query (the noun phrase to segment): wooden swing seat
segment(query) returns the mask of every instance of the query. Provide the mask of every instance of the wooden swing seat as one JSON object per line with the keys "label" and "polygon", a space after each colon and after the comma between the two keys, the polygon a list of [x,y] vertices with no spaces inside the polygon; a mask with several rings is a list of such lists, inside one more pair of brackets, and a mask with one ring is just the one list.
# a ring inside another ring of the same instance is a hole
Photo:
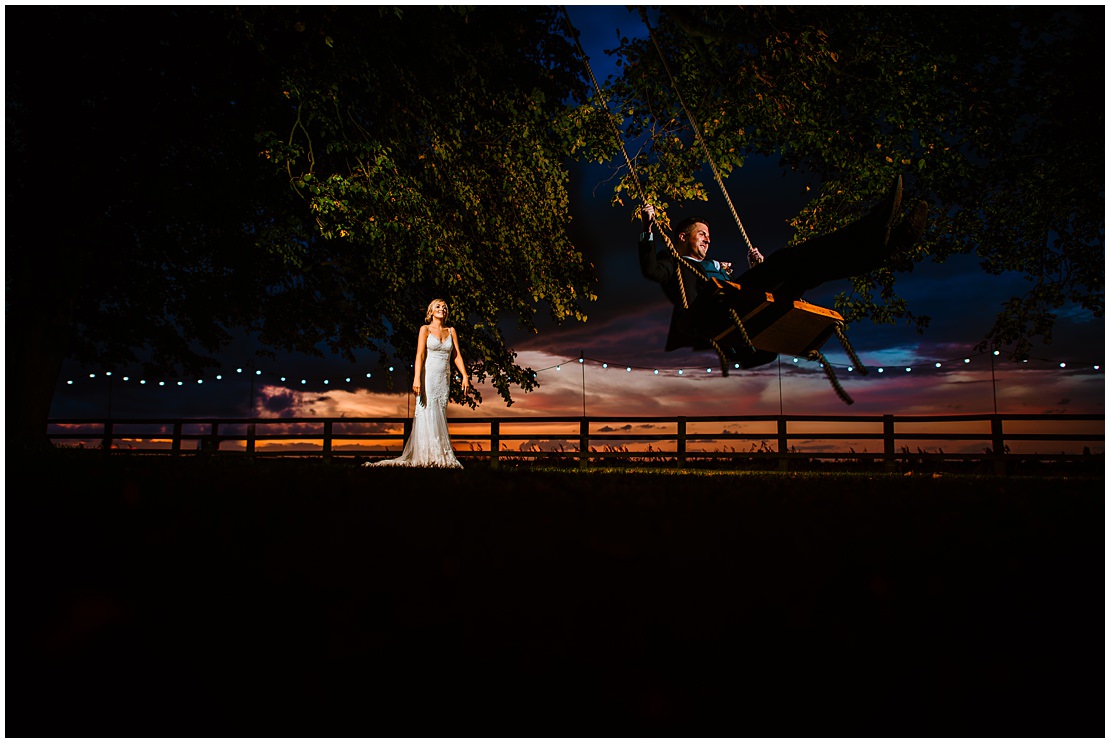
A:
{"label": "wooden swing seat", "polygon": [[[778,300],[771,292],[745,290],[737,283],[710,279],[716,286],[716,291],[711,292],[713,303],[721,309],[732,308],[740,319],[751,343],[758,350],[795,356],[806,357],[821,348],[843,322],[842,316],[836,311],[814,305],[801,300]],[[745,343],[730,314],[719,311],[702,314],[703,321],[712,323],[709,336],[723,346],[742,347]]]}

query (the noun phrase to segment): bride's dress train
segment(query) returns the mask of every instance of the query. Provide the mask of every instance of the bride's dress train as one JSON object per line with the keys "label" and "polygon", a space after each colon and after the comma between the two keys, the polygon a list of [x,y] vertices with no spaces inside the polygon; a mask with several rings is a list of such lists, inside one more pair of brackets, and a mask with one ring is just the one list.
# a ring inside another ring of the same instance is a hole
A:
{"label": "bride's dress train", "polygon": [[424,377],[421,381],[421,394],[417,397],[410,436],[400,457],[373,463],[367,462],[363,466],[395,466],[463,468],[452,448],[447,425],[446,410],[449,397],[451,360],[453,349],[451,335],[441,342],[434,334],[429,333],[426,346],[427,355],[423,368]]}

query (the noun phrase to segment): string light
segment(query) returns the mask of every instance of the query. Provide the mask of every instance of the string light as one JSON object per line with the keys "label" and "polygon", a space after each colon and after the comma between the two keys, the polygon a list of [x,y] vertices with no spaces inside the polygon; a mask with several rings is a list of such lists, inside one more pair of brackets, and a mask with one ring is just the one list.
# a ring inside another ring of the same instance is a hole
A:
{"label": "string light", "polygon": [[[626,363],[619,363],[582,356],[577,356],[542,369],[532,371],[532,377],[537,380],[543,372],[552,370],[560,372],[564,364],[575,361],[584,366],[591,362],[595,363],[603,369],[607,369],[611,366],[623,366],[627,374],[637,370],[650,371],[653,376],[668,375],[689,377],[684,368],[667,369],[656,367],[644,367]],[[87,372],[85,379],[94,380],[103,377],[125,383],[134,382],[144,387],[149,383],[162,387],[172,386],[183,387],[187,382],[195,381],[197,385],[205,384],[206,379],[184,380],[150,380],[128,374],[116,375],[111,371],[98,372]],[[1014,361],[1028,368],[1030,361],[1041,361],[1061,370],[1073,371],[1085,367],[1095,372],[1102,372],[1102,363],[1084,364],[1056,360],[1023,358]],[[950,359],[931,362],[932,368],[939,370],[962,359]],[[834,368],[840,367],[852,373],[857,369],[854,365],[828,364]],[[320,377],[320,383],[330,387],[334,385],[335,379]],[[281,384],[289,384],[290,378],[285,375],[274,375]],[[1001,356],[1001,351],[993,350],[978,355],[992,357]],[[227,375],[217,372],[210,380],[224,381]],[[80,381],[72,377],[63,381],[66,385],[72,387]],[[310,382],[310,377],[298,377],[300,386],[307,386]],[[800,363],[799,357],[782,357],[782,364],[788,364],[785,358],[790,358],[795,365]],[[705,367],[705,373],[710,376],[719,372],[713,367]],[[874,370],[883,376],[889,370],[884,366],[879,366]],[[963,365],[971,365],[973,357],[962,357]],[[243,374],[249,370],[241,366],[235,368],[236,373]],[[259,377],[264,375],[263,369],[253,369],[254,375]],[[346,376],[343,381],[349,385],[353,383],[353,376]],[[906,373],[912,373],[914,366],[908,365],[903,368]],[[388,372],[397,372],[397,367],[389,365]],[[740,363],[732,363],[732,369],[741,369]],[[372,379],[372,372],[366,372],[364,379]],[[824,364],[817,363],[816,368],[824,368]]]}

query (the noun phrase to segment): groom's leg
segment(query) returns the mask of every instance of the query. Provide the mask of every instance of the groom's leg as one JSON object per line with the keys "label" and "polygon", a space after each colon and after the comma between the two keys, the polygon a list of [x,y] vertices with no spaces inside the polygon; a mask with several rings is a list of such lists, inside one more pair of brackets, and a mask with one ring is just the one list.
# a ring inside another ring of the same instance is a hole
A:
{"label": "groom's leg", "polygon": [[882,202],[868,215],[836,231],[806,240],[796,245],[775,251],[763,261],[734,280],[745,287],[773,291],[785,288],[796,295],[828,281],[861,275],[879,267],[888,256],[892,226],[901,204],[902,179],[899,175]]}

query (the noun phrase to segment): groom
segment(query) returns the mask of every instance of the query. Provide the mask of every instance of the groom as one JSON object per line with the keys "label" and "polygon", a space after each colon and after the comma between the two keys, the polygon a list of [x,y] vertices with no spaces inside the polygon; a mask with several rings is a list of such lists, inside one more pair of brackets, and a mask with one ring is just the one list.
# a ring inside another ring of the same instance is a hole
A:
{"label": "groom", "polygon": [[[679,265],[687,301],[684,307],[673,255],[666,249],[656,252],[653,232],[655,213],[652,204],[644,204],[641,213],[644,229],[640,236],[638,249],[641,272],[647,278],[658,283],[674,306],[665,351],[686,347],[701,350],[712,348],[696,300],[698,295],[716,287],[698,275],[739,284],[743,293],[771,293],[785,299],[800,298],[803,292],[828,281],[861,275],[880,267],[891,254],[916,242],[924,232],[927,214],[927,203],[918,201],[908,217],[895,227],[902,196],[902,177],[898,176],[883,199],[868,215],[838,230],[777,251],[766,258],[753,246],[748,253],[749,269],[736,278],[731,277],[731,264],[706,258],[711,240],[708,221],[701,217],[689,217],[678,223],[676,251],[682,256]],[[777,357],[777,353],[749,349],[729,350],[729,356],[746,369],[769,363]]]}

